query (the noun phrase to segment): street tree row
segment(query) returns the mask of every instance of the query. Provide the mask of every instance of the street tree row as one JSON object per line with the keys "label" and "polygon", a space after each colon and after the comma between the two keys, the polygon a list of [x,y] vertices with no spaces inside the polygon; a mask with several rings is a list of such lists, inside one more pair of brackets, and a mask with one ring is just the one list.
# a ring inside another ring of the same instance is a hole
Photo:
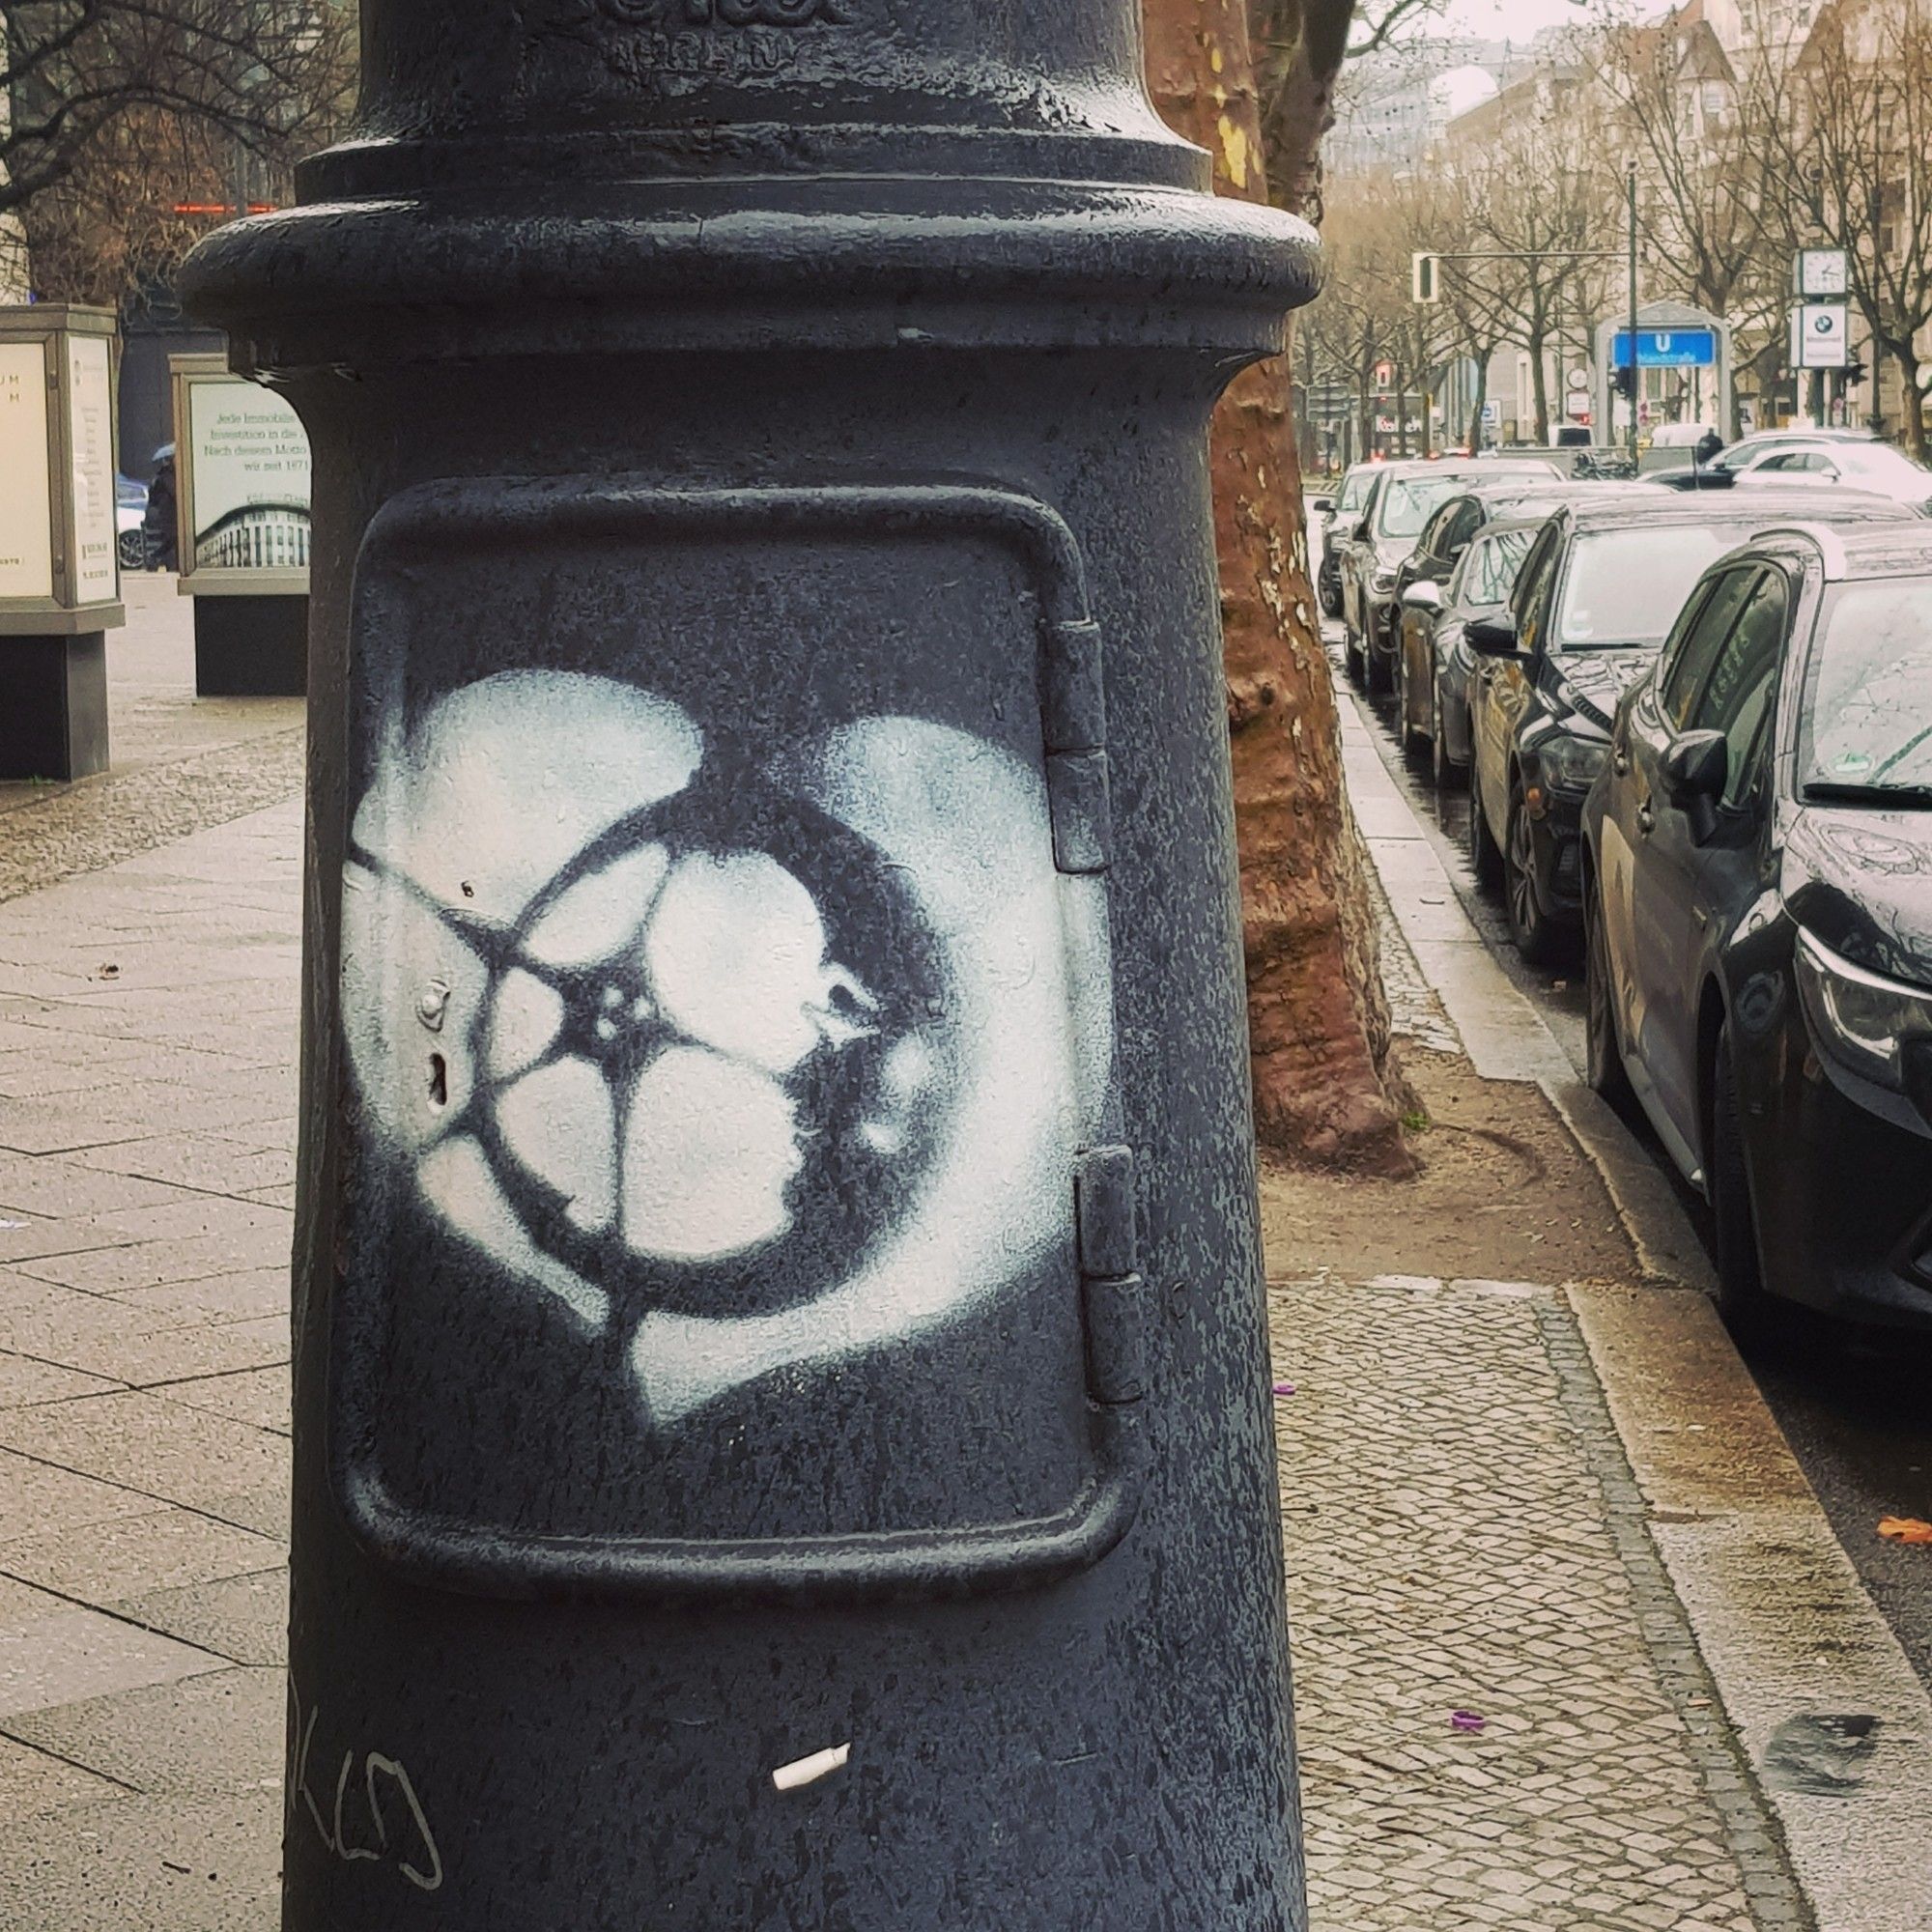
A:
{"label": "street tree row", "polygon": [[[1377,363],[1392,364],[1396,390],[1421,391],[1452,358],[1467,358],[1479,372],[1505,347],[1524,352],[1534,387],[1535,439],[1548,441],[1553,413],[1548,368],[1625,303],[1626,173],[1635,169],[1640,283],[1644,299],[1680,299],[1726,319],[1733,332],[1739,398],[1770,398],[1785,371],[1793,254],[1806,246],[1845,251],[1848,300],[1872,353],[1862,413],[1885,416],[1914,454],[1925,444],[1919,374],[1932,363],[1925,337],[1932,321],[1932,22],[1912,0],[1838,0],[1801,36],[1726,45],[1707,20],[1682,14],[1569,36],[1560,50],[1452,123],[1420,164],[1384,166],[1326,183],[1328,288],[1303,328],[1296,374],[1305,382],[1342,384],[1369,414]],[[1419,250],[1444,257],[1438,304],[1411,300],[1410,259]],[[1475,436],[1483,398],[1479,380],[1470,421],[1444,426],[1452,441]]]}

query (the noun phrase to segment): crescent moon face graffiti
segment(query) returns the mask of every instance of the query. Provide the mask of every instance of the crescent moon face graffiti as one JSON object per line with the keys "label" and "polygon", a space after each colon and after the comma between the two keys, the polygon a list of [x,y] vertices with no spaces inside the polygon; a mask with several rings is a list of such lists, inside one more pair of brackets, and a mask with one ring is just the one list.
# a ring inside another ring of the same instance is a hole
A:
{"label": "crescent moon face graffiti", "polygon": [[1109,1069],[1111,995],[1104,902],[1097,881],[1056,872],[1039,774],[968,732],[903,716],[849,723],[756,766],[726,759],[678,705],[624,683],[589,674],[526,670],[489,677],[444,696],[384,744],[353,822],[344,877],[342,1024],[367,1135],[409,1174],[428,1212],[525,1291],[552,1297],[593,1342],[616,1334],[648,1420],[668,1427],[758,1374],[865,1352],[957,1318],[1022,1274],[1065,1235],[1073,1151],[1097,1132]]}

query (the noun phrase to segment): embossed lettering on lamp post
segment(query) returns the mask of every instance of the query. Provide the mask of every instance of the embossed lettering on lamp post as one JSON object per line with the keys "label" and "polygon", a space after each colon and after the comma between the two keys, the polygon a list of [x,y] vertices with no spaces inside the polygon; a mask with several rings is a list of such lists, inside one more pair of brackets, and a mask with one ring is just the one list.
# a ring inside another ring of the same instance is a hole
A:
{"label": "embossed lettering on lamp post", "polygon": [[303,416],[314,449],[308,923],[296,1321],[294,1575],[285,1924],[294,1932],[582,1927],[1300,1927],[1301,1885],[1206,442],[1212,401],[1314,287],[1313,237],[1286,215],[1209,195],[1208,158],[1162,128],[1144,98],[1133,0],[1013,8],[886,0],[364,0],[361,128],[302,170],[299,206],[212,236],[185,271],[188,299]]}

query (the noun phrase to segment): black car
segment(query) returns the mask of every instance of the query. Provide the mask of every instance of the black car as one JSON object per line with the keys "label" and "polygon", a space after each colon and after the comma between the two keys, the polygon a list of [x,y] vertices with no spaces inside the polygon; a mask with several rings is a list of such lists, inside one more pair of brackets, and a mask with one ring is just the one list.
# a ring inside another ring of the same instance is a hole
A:
{"label": "black car", "polygon": [[1705,571],[1653,670],[1628,692],[1615,713],[1609,765],[1589,797],[1583,822],[1588,1035],[1591,1083],[1615,1097],[1628,1082],[1678,1166],[1712,1201],[1722,1307],[1735,1325],[1761,1324],[1775,1297],[1887,1324],[1932,1328],[1932,529],[1887,527],[1841,531],[1810,525],[1766,532]]}
{"label": "black car", "polygon": [[[1493,520],[1532,520],[1530,526],[1580,493],[1597,494],[1605,485],[1565,483],[1536,474],[1507,472],[1492,480],[1488,476],[1446,498],[1431,516],[1412,551],[1396,574],[1397,632],[1395,673],[1397,730],[1406,750],[1430,747],[1437,783],[1445,782],[1467,765],[1466,704],[1466,657],[1453,697],[1452,750],[1437,753],[1437,645],[1461,643],[1460,624],[1437,622],[1471,541]],[[1492,588],[1498,554],[1492,550],[1484,569],[1471,573],[1459,588],[1462,598]],[[1475,609],[1463,614],[1489,614],[1507,592],[1507,585],[1488,609]],[[1434,586],[1437,594],[1410,597],[1416,586]],[[1513,547],[1520,563],[1527,537]]]}
{"label": "black car", "polygon": [[[1717,556],[1764,528],[1792,521],[1791,502],[1744,493],[1684,498],[1635,486],[1565,504],[1547,521],[1521,566],[1505,613],[1464,626],[1472,652],[1470,857],[1480,883],[1502,885],[1511,936],[1526,960],[1545,964],[1569,951],[1582,919],[1577,838],[1581,801],[1606,761],[1611,718],[1624,689],[1649,668],[1701,573]],[[1805,500],[1805,514],[1838,523],[1914,521],[1913,514],[1889,500],[1842,491]]]}
{"label": "black car", "polygon": [[1396,645],[1396,577],[1433,513],[1447,497],[1466,493],[1478,483],[1498,481],[1514,473],[1554,483],[1558,473],[1551,463],[1426,459],[1378,465],[1359,517],[1352,528],[1338,522],[1346,659],[1351,675],[1375,693],[1392,690]]}
{"label": "black car", "polygon": [[1377,467],[1359,463],[1345,472],[1337,495],[1317,497],[1310,503],[1311,513],[1320,517],[1322,542],[1315,582],[1321,612],[1331,619],[1342,615],[1342,592],[1337,533],[1357,522]]}

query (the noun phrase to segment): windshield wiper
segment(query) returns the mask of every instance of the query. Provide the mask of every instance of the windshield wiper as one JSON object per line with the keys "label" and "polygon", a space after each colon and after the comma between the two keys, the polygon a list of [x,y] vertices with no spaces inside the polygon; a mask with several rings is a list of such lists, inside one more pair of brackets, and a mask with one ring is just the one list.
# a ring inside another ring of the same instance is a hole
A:
{"label": "windshield wiper", "polygon": [[1805,802],[1828,803],[1867,804],[1906,809],[1932,809],[1932,784],[1894,785],[1826,781],[1807,781],[1802,788]]}

